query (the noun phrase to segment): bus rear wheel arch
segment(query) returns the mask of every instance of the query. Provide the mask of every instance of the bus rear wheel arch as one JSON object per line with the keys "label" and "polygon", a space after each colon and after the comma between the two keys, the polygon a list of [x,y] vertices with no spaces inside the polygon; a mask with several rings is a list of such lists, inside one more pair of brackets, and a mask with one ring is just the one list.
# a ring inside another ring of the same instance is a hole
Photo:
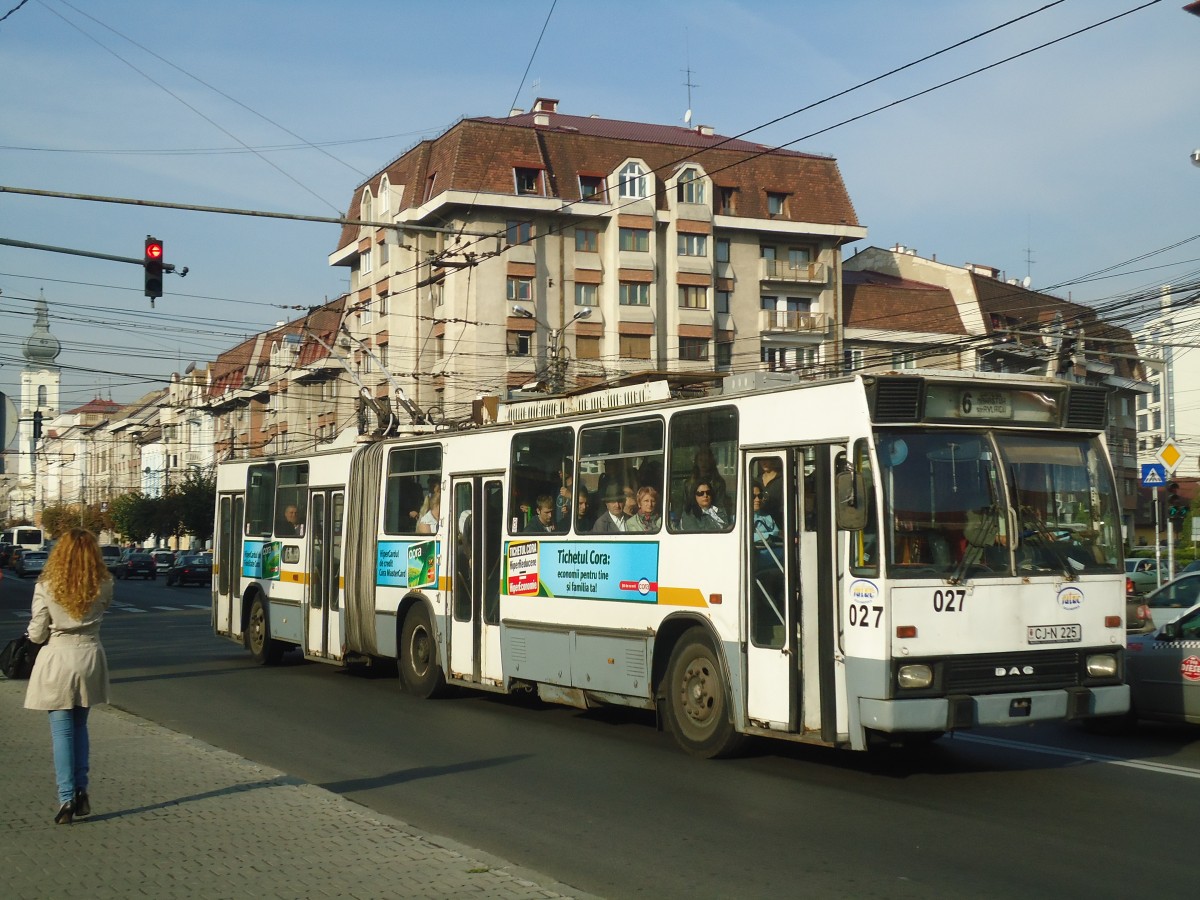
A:
{"label": "bus rear wheel arch", "polygon": [[398,667],[401,684],[405,692],[421,698],[433,698],[444,692],[446,683],[439,656],[437,637],[427,605],[418,601],[409,607],[404,617],[400,637]]}
{"label": "bus rear wheel arch", "polygon": [[672,650],[659,691],[667,724],[678,745],[688,754],[702,758],[717,758],[735,755],[741,748],[746,737],[734,728],[729,687],[720,658],[710,637],[702,627],[692,627],[681,635]]}

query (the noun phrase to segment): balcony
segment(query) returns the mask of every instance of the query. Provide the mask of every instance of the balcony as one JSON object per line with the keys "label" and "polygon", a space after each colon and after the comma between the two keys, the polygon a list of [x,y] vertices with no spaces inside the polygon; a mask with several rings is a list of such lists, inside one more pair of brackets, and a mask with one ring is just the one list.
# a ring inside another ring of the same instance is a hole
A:
{"label": "balcony", "polygon": [[767,259],[760,259],[760,277],[762,281],[768,281],[788,283],[823,284],[827,282],[826,266],[822,263],[812,262],[794,265],[785,260]]}
{"label": "balcony", "polygon": [[826,333],[828,326],[828,316],[823,313],[794,311],[760,310],[759,333],[787,333],[820,336]]}

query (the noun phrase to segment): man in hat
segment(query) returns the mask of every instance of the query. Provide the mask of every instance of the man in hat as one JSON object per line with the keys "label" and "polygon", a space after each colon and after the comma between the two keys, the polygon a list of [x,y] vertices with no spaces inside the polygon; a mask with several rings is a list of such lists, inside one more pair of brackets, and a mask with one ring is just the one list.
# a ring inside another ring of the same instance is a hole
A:
{"label": "man in hat", "polygon": [[625,498],[624,492],[620,486],[614,482],[610,482],[604,492],[602,499],[606,506],[606,512],[601,514],[596,521],[592,529],[593,533],[624,533],[626,529],[626,517],[624,512]]}

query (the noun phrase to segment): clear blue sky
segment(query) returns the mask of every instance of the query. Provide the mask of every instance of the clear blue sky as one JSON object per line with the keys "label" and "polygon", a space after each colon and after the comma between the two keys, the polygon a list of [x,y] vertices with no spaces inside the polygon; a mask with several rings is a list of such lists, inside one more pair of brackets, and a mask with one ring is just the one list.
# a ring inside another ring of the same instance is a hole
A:
{"label": "clear blue sky", "polygon": [[[356,185],[425,136],[435,136],[462,116],[501,115],[540,96],[558,98],[562,112],[659,123],[680,123],[688,103],[685,69],[691,68],[693,121],[732,136],[1038,8],[1046,0],[914,0],[615,2],[557,1],[524,84],[522,79],[552,0],[444,2],[208,0],[204,3],[30,0],[0,23],[0,185],[316,215],[343,215]],[[1200,143],[1200,19],[1180,11],[1184,0],[1170,0],[911,101],[791,145],[836,157],[868,238],[857,246],[905,244],[947,263],[984,262],[1080,301],[1095,302],[1161,282],[1193,280],[1200,267],[1200,239],[1120,270],[1119,277],[1079,281],[1086,275],[1200,234],[1200,171],[1187,158]],[[167,277],[165,295],[151,311],[135,266],[0,246],[0,390],[18,393],[22,342],[32,323],[30,299],[43,289],[63,351],[65,409],[99,394],[128,402],[192,361],[210,360],[237,340],[346,290],[346,270],[327,266],[339,227],[0,194],[0,237],[137,257],[147,232],[165,240],[168,260],[191,270],[186,279]],[[1068,0],[1012,26],[747,137],[781,145],[1132,8],[1138,0]],[[0,0],[0,16],[21,1]]]}

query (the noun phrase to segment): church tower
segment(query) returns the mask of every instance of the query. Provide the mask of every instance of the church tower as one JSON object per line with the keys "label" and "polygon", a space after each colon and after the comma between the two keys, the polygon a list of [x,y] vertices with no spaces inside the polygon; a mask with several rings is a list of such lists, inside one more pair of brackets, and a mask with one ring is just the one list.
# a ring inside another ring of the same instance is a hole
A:
{"label": "church tower", "polygon": [[20,488],[33,491],[34,414],[39,411],[46,426],[59,412],[59,397],[61,373],[55,362],[61,350],[60,342],[50,333],[48,307],[43,295],[39,291],[33,329],[23,346],[23,353],[27,361],[21,375],[21,401],[19,405],[18,456],[17,472]]}

